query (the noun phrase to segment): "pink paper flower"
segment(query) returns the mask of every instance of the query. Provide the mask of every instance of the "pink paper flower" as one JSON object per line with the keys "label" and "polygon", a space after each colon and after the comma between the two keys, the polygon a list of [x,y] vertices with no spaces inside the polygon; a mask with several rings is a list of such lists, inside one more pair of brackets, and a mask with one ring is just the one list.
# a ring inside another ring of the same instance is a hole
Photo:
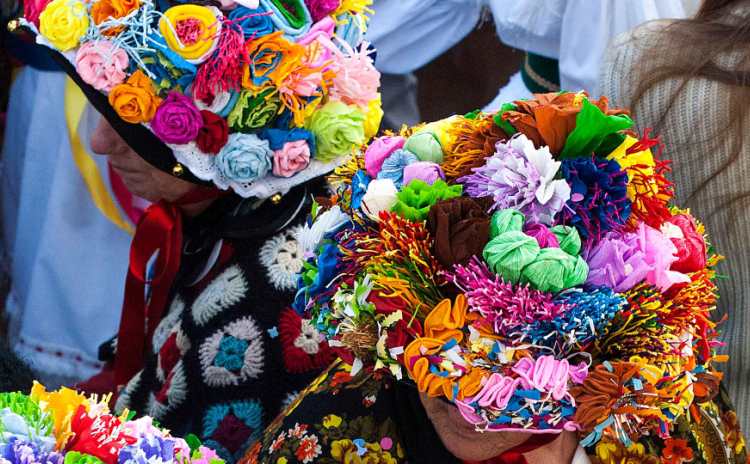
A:
{"label": "pink paper flower", "polygon": [[382,136],[373,140],[368,147],[365,153],[365,168],[369,176],[376,179],[382,167],[383,163],[395,150],[403,148],[406,140],[400,136]]}
{"label": "pink paper flower", "polygon": [[273,174],[280,177],[290,177],[303,170],[309,165],[310,159],[310,148],[305,140],[298,140],[285,143],[281,149],[274,152],[273,161]]}
{"label": "pink paper flower", "polygon": [[314,22],[317,22],[334,12],[340,6],[340,0],[306,0],[305,3],[309,10]]}
{"label": "pink paper flower", "polygon": [[98,90],[108,92],[116,85],[125,81],[128,62],[127,52],[107,40],[87,42],[80,47],[75,58],[76,69],[82,80]]}

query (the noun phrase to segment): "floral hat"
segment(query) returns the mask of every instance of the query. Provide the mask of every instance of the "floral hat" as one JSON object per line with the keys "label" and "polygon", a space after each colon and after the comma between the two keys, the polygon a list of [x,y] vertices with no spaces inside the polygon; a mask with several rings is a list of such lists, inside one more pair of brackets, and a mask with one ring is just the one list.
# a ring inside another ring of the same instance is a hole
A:
{"label": "floral hat", "polygon": [[59,52],[58,60],[98,109],[135,151],[154,166],[187,180],[232,190],[241,196],[265,198],[332,170],[342,158],[377,132],[381,117],[378,71],[374,68],[368,43],[363,42],[371,0],[229,0],[164,5],[160,0],[31,0],[24,3],[24,16],[19,22],[35,33],[37,42]]}
{"label": "floral hat", "polygon": [[716,327],[710,316],[716,305],[715,266],[720,257],[709,249],[702,225],[687,212],[670,204],[674,189],[664,176],[668,169],[655,139],[634,133],[632,120],[624,110],[610,108],[606,98],[592,100],[584,93],[562,92],[504,105],[497,114],[470,113],[374,138],[365,151],[335,171],[330,180],[337,186],[335,196],[318,202],[299,240],[309,257],[301,275],[293,308],[310,321],[355,373],[389,375],[414,383],[421,392],[453,402],[466,420],[479,430],[551,433],[578,431],[585,447],[607,437],[628,446],[644,434],[668,437],[677,419],[717,394],[720,376],[713,366],[727,358],[717,354]]}
{"label": "floral hat", "polygon": [[158,462],[166,464],[225,464],[215,451],[202,445],[194,436],[184,439],[171,436],[169,432],[157,426],[151,417],[145,416],[132,421],[127,411],[120,416],[111,415],[107,404],[108,398],[89,397],[65,387],[49,393],[42,384],[35,383],[30,393],[0,393],[0,461],[11,464],[30,463],[61,464],[134,464],[146,462]]}

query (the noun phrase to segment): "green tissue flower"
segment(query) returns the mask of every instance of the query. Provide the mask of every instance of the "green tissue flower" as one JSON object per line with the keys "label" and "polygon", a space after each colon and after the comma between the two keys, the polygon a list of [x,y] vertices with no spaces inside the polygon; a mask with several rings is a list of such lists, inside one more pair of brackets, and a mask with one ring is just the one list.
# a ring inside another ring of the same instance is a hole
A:
{"label": "green tissue flower", "polygon": [[339,101],[330,101],[313,113],[307,122],[306,128],[314,134],[317,148],[315,158],[327,162],[343,155],[347,155],[351,153],[352,148],[362,145],[365,141],[364,127],[365,123],[365,116],[362,111],[353,105],[347,105]]}
{"label": "green tissue flower", "polygon": [[[53,421],[51,417],[43,412],[36,401],[32,399],[27,395],[17,392],[10,393],[0,393],[0,411],[7,410],[24,418],[27,425],[41,435],[45,435],[51,432],[53,425]],[[0,419],[0,432],[2,432],[3,425],[3,421]]]}
{"label": "green tissue flower", "polygon": [[580,256],[574,257],[557,248],[543,248],[531,264],[527,265],[522,271],[522,281],[527,282],[540,291],[557,293],[563,290],[583,284],[588,276],[588,265]]}
{"label": "green tissue flower", "polygon": [[275,96],[267,96],[272,92],[272,88],[257,94],[247,91],[243,91],[240,95],[234,107],[228,116],[227,120],[228,124],[234,131],[243,132],[249,132],[253,130],[263,128],[271,124],[274,120],[279,112],[281,104],[279,99]]}
{"label": "green tissue flower", "polygon": [[582,246],[580,236],[576,228],[562,225],[558,225],[551,228],[551,232],[555,235],[558,241],[560,249],[572,256],[576,256],[579,255]]}
{"label": "green tissue flower", "polygon": [[561,159],[565,159],[590,156],[602,143],[610,135],[629,128],[633,126],[633,121],[626,115],[606,115],[601,109],[584,98],[582,102],[582,108],[576,118],[576,127],[569,135],[560,156]]}
{"label": "green tissue flower", "polygon": [[439,201],[460,197],[463,191],[463,186],[458,184],[450,186],[444,181],[439,179],[431,185],[419,179],[413,180],[398,193],[397,202],[390,210],[405,218],[415,222],[422,221],[427,218],[430,208]]}
{"label": "green tissue flower", "polygon": [[527,235],[520,231],[513,230],[501,234],[491,240],[485,247],[483,252],[483,256],[489,267],[493,272],[501,276],[506,282],[519,283],[524,268],[533,263],[536,259],[540,252],[540,247],[536,239]]}
{"label": "green tissue flower", "polygon": [[102,460],[94,456],[88,454],[82,453],[75,451],[70,451],[65,454],[64,464],[103,464]]}
{"label": "green tissue flower", "polygon": [[522,231],[525,221],[525,216],[517,210],[511,209],[505,209],[496,212],[492,215],[490,223],[490,239],[494,238],[508,231]]}
{"label": "green tissue flower", "polygon": [[436,135],[428,131],[424,131],[410,136],[406,141],[403,148],[413,153],[418,157],[420,161],[424,161],[433,162],[439,164],[443,162],[443,149]]}

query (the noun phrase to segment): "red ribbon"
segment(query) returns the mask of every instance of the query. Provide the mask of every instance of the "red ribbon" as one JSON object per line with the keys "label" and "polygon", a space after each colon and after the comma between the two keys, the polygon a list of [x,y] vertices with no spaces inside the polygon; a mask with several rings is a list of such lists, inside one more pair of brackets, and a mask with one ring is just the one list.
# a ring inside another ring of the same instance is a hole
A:
{"label": "red ribbon", "polygon": [[[195,203],[219,196],[221,192],[214,189],[197,188],[173,203],[162,201],[151,205],[139,220],[131,245],[129,265],[122,311],[117,340],[116,356],[114,365],[116,386],[124,385],[143,367],[145,353],[149,349],[152,336],[163,315],[174,279],[179,270],[182,251],[182,217],[179,205]],[[153,275],[149,280],[147,274],[149,262],[158,251],[158,255],[153,265]],[[146,296],[146,283],[150,286],[149,297]]]}

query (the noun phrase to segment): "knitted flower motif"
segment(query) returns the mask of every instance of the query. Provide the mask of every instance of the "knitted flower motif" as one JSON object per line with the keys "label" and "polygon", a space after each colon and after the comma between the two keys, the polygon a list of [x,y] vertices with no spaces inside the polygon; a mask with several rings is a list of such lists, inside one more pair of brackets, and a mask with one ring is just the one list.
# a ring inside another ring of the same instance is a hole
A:
{"label": "knitted flower motif", "polygon": [[576,227],[583,238],[588,239],[598,239],[607,231],[620,229],[626,222],[630,215],[631,209],[631,203],[627,196],[627,189],[628,177],[615,160],[605,160],[592,156],[565,160],[562,164],[562,172],[570,187],[572,192],[565,208],[562,213],[565,223]]}
{"label": "knitted flower motif", "polygon": [[570,197],[570,188],[565,180],[555,179],[561,164],[553,159],[548,147],[536,149],[533,143],[522,133],[506,142],[497,142],[495,154],[488,158],[484,166],[473,169],[473,174],[460,178],[458,182],[463,183],[468,195],[474,197],[490,196],[494,198],[493,210],[512,208],[524,213],[530,221],[548,225],[552,224],[555,215],[560,212]]}
{"label": "knitted flower motif", "polygon": [[37,444],[12,436],[6,443],[0,444],[0,463],[7,464],[63,464],[63,455],[57,452],[41,450]]}

